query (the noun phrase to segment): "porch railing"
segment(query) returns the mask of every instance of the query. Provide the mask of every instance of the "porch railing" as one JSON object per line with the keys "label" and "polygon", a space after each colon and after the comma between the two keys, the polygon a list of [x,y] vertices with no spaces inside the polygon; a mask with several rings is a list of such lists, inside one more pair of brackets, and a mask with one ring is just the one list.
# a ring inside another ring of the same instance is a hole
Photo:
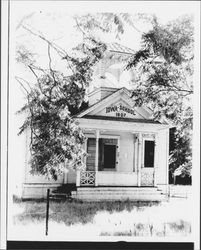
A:
{"label": "porch railing", "polygon": [[80,174],[80,185],[83,186],[95,186],[95,171],[81,171]]}

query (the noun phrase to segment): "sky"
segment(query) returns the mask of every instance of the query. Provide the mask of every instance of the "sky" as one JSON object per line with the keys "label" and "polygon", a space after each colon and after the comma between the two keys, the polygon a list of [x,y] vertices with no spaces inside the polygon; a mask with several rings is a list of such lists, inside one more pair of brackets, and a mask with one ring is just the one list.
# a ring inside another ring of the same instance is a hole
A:
{"label": "sky", "polygon": [[[11,18],[14,26],[19,27],[22,20],[25,22],[32,23],[33,27],[44,32],[47,36],[63,46],[71,45],[76,41],[74,31],[71,27],[76,23],[69,17],[75,14],[79,14],[101,12],[122,12],[134,14],[135,13],[142,13],[155,14],[159,19],[161,23],[165,23],[182,15],[187,14],[195,14],[198,10],[198,3],[191,1],[146,1],[148,2],[140,1],[11,1]],[[135,35],[131,38],[132,31],[128,29],[122,37],[121,43],[134,49],[138,46],[140,34],[135,31]],[[73,39],[69,39],[73,32],[74,36]],[[108,41],[112,38],[108,34]],[[138,24],[137,28],[141,28]]]}

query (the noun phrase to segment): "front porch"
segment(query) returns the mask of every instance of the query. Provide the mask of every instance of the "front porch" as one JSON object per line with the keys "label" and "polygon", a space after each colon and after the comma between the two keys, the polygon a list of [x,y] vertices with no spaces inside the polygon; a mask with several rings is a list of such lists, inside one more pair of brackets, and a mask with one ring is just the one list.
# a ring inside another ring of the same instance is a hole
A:
{"label": "front porch", "polygon": [[118,186],[127,187],[125,186],[139,187],[143,186],[152,187],[157,185],[157,173],[158,169],[157,158],[157,133],[126,132],[122,131],[114,131],[106,130],[102,131],[97,129],[85,132],[87,139],[84,146],[88,156],[84,159],[86,167],[86,169],[81,171],[76,171],[76,187],[89,186]]}
{"label": "front porch", "polygon": [[167,185],[164,190],[160,189],[156,184],[153,168],[149,169],[144,171],[129,172],[107,171],[77,171],[76,180],[76,191],[71,191],[72,198],[80,200],[92,201],[94,200],[98,201],[105,200],[122,200],[145,201],[160,201],[168,199],[167,192]]}
{"label": "front porch", "polygon": [[[150,187],[154,186],[154,173],[151,168],[151,170],[145,172],[141,172],[140,175],[136,172],[125,172],[103,171],[77,171],[76,176],[76,186],[78,187],[82,187],[113,186],[119,186],[126,187],[130,186],[135,187]],[[139,179],[140,176],[140,181]]]}
{"label": "front porch", "polygon": [[85,146],[88,155],[85,159],[86,169],[81,171],[76,170],[76,191],[72,191],[72,198],[83,200],[124,200],[159,201],[167,198],[167,192],[158,188],[159,181],[158,178],[158,171],[159,167],[157,162],[158,158],[158,139],[157,132],[153,133],[145,133],[137,131],[130,132],[124,131],[117,131],[92,129],[85,132],[87,139]]}

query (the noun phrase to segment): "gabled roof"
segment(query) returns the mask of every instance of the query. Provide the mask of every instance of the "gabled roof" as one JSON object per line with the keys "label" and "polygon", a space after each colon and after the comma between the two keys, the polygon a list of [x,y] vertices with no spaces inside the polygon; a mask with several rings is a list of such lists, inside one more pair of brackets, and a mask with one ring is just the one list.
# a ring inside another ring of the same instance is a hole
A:
{"label": "gabled roof", "polygon": [[81,118],[101,120],[120,121],[121,121],[137,123],[141,123],[160,124],[164,124],[168,125],[168,123],[164,121],[157,121],[151,118],[152,113],[150,109],[143,106],[142,109],[148,113],[148,116],[140,111],[137,107],[135,110],[137,117],[135,118],[130,117],[126,117],[122,118],[120,117],[109,116],[102,114],[102,107],[107,107],[105,106],[109,103],[113,103],[117,101],[118,97],[124,94],[127,96],[121,97],[120,98],[121,102],[125,102],[129,106],[133,107],[134,102],[131,98],[131,92],[127,89],[124,87],[120,89],[117,89],[115,92],[92,105],[83,111],[82,111],[74,116],[74,118]]}
{"label": "gabled roof", "polygon": [[130,92],[124,87],[120,89],[118,89],[112,94],[104,98],[98,102],[94,104],[88,108],[86,110],[82,111],[73,117],[79,117],[79,118],[84,116],[88,114],[88,113],[102,105],[108,101],[114,98],[120,94],[124,92],[129,98],[130,96]]}

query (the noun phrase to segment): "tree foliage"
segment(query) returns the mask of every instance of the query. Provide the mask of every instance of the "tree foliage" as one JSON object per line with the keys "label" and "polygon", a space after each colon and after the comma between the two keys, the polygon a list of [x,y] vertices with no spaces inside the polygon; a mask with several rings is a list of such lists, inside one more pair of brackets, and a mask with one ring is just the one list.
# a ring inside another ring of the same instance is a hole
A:
{"label": "tree foliage", "polygon": [[134,54],[127,65],[127,69],[134,67],[136,71],[137,79],[133,92],[133,97],[137,105],[147,104],[153,111],[155,119],[165,119],[170,121],[177,128],[174,135],[175,139],[175,148],[171,151],[170,168],[171,173],[180,166],[182,175],[190,175],[191,165],[191,157],[192,153],[191,146],[191,140],[192,120],[193,116],[192,111],[191,100],[193,92],[192,75],[193,77],[193,27],[191,18],[187,17],[172,22],[165,26],[158,24],[157,20],[154,20],[152,29],[142,35],[142,48]]}
{"label": "tree foliage", "polygon": [[[19,135],[28,129],[32,132],[31,133],[30,152],[31,150],[31,172],[35,174],[43,174],[56,180],[58,176],[64,172],[66,168],[84,168],[83,157],[86,153],[82,148],[85,138],[81,130],[71,116],[80,109],[83,105],[87,87],[90,82],[93,71],[93,67],[102,56],[105,49],[103,44],[92,39],[85,40],[81,46],[82,50],[81,52],[82,56],[70,56],[62,50],[57,47],[49,41],[42,37],[48,44],[49,70],[42,69],[33,64],[33,61],[29,61],[30,53],[27,54],[25,50],[18,51],[18,62],[23,62],[30,70],[34,74],[36,81],[34,86],[30,86],[29,82],[25,81],[16,77],[26,92],[27,102],[18,113],[26,112],[27,116],[20,130]],[[62,57],[61,59],[67,63],[66,66],[71,72],[67,75],[52,69],[52,59],[50,53],[51,49],[56,50]],[[78,47],[74,50],[78,51]],[[24,81],[27,83],[25,87]]]}
{"label": "tree foliage", "polygon": [[78,28],[81,27],[83,31],[87,33],[90,36],[94,36],[96,33],[96,31],[100,31],[104,33],[113,33],[117,39],[121,39],[121,37],[125,32],[127,26],[129,26],[136,30],[136,31],[141,32],[137,27],[136,24],[139,20],[144,21],[142,22],[152,23],[154,19],[154,15],[141,13],[137,13],[132,15],[128,13],[122,13],[104,12],[101,12],[97,13],[88,13],[85,15],[78,15],[74,17],[76,20]]}
{"label": "tree foliage", "polygon": [[[141,34],[141,48],[137,51],[131,57],[127,65],[126,70],[134,69],[135,75],[135,82],[133,85],[133,98],[137,106],[146,105],[152,109],[155,119],[168,121],[177,127],[174,133],[174,146],[170,152],[170,172],[174,173],[174,170],[179,168],[182,175],[190,175],[192,166],[191,160],[192,156],[191,142],[192,136],[192,123],[193,117],[191,100],[193,92],[193,52],[194,36],[193,21],[191,16],[183,16],[165,25],[160,24],[154,15],[121,13],[99,13],[94,15],[89,14],[78,19],[80,24],[85,31],[89,34],[95,30],[100,30],[106,33],[110,32],[114,32],[117,38],[124,34],[125,30],[128,25]],[[137,26],[138,21],[151,25],[151,28],[147,31],[140,30]]]}

